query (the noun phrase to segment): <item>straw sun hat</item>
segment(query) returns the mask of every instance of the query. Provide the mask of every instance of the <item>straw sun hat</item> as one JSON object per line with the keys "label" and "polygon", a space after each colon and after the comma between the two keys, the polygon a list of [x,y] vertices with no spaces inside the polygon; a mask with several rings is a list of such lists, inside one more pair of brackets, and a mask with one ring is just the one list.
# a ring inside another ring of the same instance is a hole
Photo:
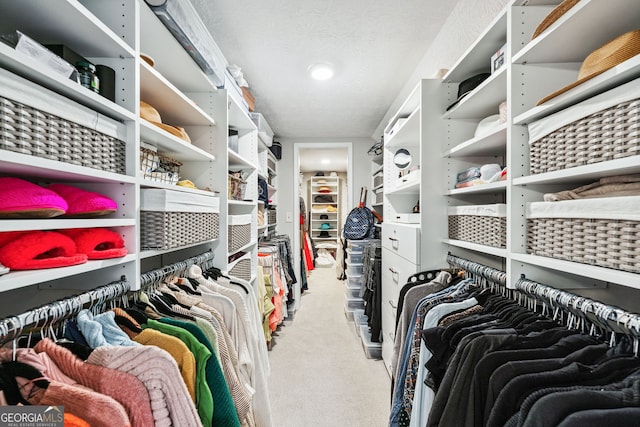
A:
{"label": "straw sun hat", "polygon": [[556,91],[540,100],[536,105],[540,105],[561,94],[595,77],[637,55],[640,54],[640,29],[623,34],[608,42],[588,55],[583,62],[579,71],[578,80]]}
{"label": "straw sun hat", "polygon": [[535,39],[555,22],[570,9],[580,1],[578,0],[564,0],[545,17],[534,31],[531,39]]}
{"label": "straw sun hat", "polygon": [[191,142],[189,137],[184,128],[170,125],[163,123],[160,115],[158,111],[152,106],[144,101],[140,101],[140,116],[144,119],[177,137],[187,142]]}

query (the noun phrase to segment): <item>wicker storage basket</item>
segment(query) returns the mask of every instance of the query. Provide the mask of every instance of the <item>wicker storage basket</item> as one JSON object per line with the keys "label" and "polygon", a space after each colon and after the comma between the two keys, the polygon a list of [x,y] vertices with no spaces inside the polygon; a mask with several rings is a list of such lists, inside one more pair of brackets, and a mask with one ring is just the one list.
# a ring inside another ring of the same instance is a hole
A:
{"label": "wicker storage basket", "polygon": [[529,124],[530,160],[531,174],[536,174],[607,161],[631,156],[640,155],[640,89],[637,80],[587,100],[567,109],[533,123]]}
{"label": "wicker storage basket", "polygon": [[230,263],[228,272],[230,276],[236,277],[247,281],[251,281],[251,270],[252,270],[250,254],[246,254],[240,258]]}
{"label": "wicker storage basket", "polygon": [[19,102],[0,96],[0,148],[5,150],[115,173],[125,174],[125,142],[100,132]]}
{"label": "wicker storage basket", "polygon": [[217,239],[219,235],[219,198],[209,196],[177,191],[156,189],[141,189],[141,249],[146,250],[165,250]]}
{"label": "wicker storage basket", "polygon": [[183,163],[145,147],[140,147],[140,166],[144,179],[159,182],[171,184],[177,184],[179,177],[180,167]]}
{"label": "wicker storage basket", "polygon": [[375,197],[375,202],[376,204],[380,204],[384,202],[383,201],[384,192],[383,188],[380,188],[374,191],[376,192],[374,193]]}
{"label": "wicker storage basket", "polygon": [[384,176],[382,170],[374,175],[373,184],[374,188],[379,186],[383,184]]}
{"label": "wicker storage basket", "polygon": [[242,175],[240,172],[228,173],[228,198],[231,200],[243,200],[245,196],[245,192],[247,183],[241,176]]}
{"label": "wicker storage basket", "polygon": [[165,250],[217,239],[219,228],[219,214],[215,213],[183,212],[163,212],[141,211],[141,246],[143,250]]}
{"label": "wicker storage basket", "polygon": [[277,210],[273,208],[271,208],[267,210],[267,214],[268,222],[269,225],[274,224],[277,222]]}
{"label": "wicker storage basket", "polygon": [[448,234],[450,239],[461,240],[493,247],[506,248],[506,204],[494,204],[492,205],[462,206],[448,208]]}
{"label": "wicker storage basket", "polygon": [[252,220],[251,215],[228,215],[228,253],[234,253],[251,242],[251,226]]}
{"label": "wicker storage basket", "polygon": [[555,202],[535,202],[527,205],[527,252],[530,254],[636,273],[640,273],[640,197],[614,197],[603,199],[590,199]]}

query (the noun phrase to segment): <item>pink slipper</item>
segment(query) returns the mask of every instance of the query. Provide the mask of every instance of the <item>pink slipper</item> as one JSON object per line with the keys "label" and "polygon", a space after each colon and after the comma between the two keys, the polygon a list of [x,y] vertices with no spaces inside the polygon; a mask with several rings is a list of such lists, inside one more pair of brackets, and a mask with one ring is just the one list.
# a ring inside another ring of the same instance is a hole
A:
{"label": "pink slipper", "polygon": [[76,246],[72,239],[58,232],[46,231],[20,231],[0,233],[0,263],[13,270],[28,270],[52,268],[70,266],[85,263],[88,256],[76,253]]}
{"label": "pink slipper", "polygon": [[117,211],[117,203],[113,200],[101,194],[89,191],[63,184],[52,184],[46,188],[53,191],[65,199],[69,207],[65,215],[66,216],[80,217],[105,215]]}
{"label": "pink slipper", "polygon": [[122,257],[127,254],[123,238],[117,232],[103,228],[80,228],[78,229],[72,229],[60,230],[60,232],[70,237],[75,242],[78,252],[87,255],[88,259],[94,260],[99,259],[104,259]]}
{"label": "pink slipper", "polygon": [[53,191],[27,181],[18,178],[8,177],[0,177],[0,218],[50,218],[64,214],[68,208],[67,202],[59,195]]}

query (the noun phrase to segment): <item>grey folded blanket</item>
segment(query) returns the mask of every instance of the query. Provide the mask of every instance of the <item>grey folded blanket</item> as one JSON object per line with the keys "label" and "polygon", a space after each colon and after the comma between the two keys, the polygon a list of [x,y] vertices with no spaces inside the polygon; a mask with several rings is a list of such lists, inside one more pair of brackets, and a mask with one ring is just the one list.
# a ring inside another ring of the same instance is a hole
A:
{"label": "grey folded blanket", "polygon": [[630,175],[622,175],[602,178],[596,182],[576,188],[572,190],[567,190],[555,193],[549,193],[544,195],[544,201],[557,201],[577,199],[628,196],[633,196],[640,195],[640,174],[632,174]]}

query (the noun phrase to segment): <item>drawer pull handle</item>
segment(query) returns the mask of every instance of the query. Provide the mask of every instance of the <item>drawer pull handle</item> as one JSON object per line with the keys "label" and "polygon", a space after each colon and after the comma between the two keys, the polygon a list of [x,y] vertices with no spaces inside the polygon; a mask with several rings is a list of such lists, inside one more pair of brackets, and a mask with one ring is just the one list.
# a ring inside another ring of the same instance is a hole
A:
{"label": "drawer pull handle", "polygon": [[391,273],[395,275],[399,273],[392,267],[390,267],[388,268]]}
{"label": "drawer pull handle", "polygon": [[389,240],[394,242],[398,242],[399,240],[396,238],[388,237]]}
{"label": "drawer pull handle", "polygon": [[390,300],[388,301],[392,308],[395,310],[397,309],[397,305],[394,305],[393,300]]}

